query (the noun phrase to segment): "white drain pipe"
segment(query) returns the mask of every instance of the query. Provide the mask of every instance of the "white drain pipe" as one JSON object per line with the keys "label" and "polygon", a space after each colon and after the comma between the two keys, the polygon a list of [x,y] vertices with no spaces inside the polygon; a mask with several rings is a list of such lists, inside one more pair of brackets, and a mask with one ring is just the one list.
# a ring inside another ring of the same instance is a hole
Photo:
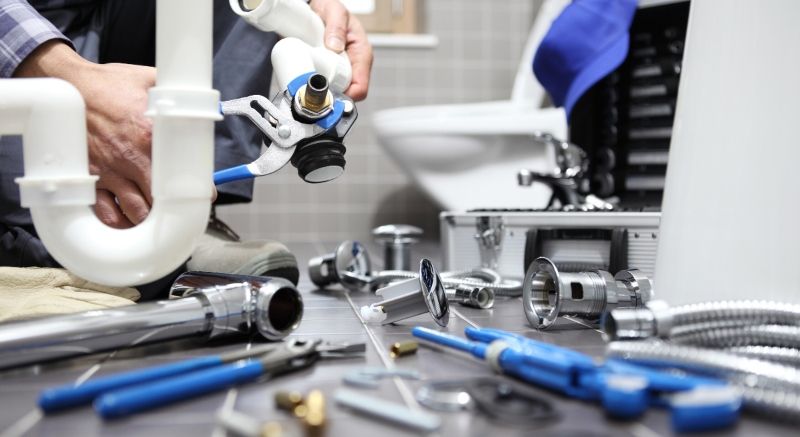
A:
{"label": "white drain pipe", "polygon": [[212,0],[162,0],[157,3],[157,85],[150,90],[148,115],[153,118],[152,151],[152,209],[145,221],[133,228],[122,230],[110,228],[98,220],[91,207],[95,202],[95,177],[89,175],[84,103],[78,91],[68,83],[57,79],[18,79],[0,80],[0,134],[23,134],[24,177],[18,179],[22,206],[30,208],[34,224],[44,244],[56,260],[75,274],[99,283],[117,286],[142,284],[160,278],[176,268],[190,256],[196,238],[204,232],[209,214],[212,185],[214,139],[214,122],[222,118],[219,112],[219,93],[211,88],[212,48]]}
{"label": "white drain pipe", "polygon": [[324,75],[329,81],[331,90],[342,93],[350,84],[352,72],[350,61],[345,53],[337,54],[325,48],[323,39],[324,35],[324,24],[320,17],[312,11],[306,2],[297,0],[245,0],[241,5],[239,0],[229,0],[231,8],[248,23],[265,32],[276,32],[285,38],[278,42],[273,49],[271,58],[278,82],[279,89],[284,90],[288,83],[300,75],[314,71]]}

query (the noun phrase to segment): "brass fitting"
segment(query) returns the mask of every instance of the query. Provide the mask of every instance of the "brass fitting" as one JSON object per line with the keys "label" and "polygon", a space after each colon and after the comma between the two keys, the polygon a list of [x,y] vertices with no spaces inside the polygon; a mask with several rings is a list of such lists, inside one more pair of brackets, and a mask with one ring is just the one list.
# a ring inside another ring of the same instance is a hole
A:
{"label": "brass fitting", "polygon": [[327,79],[322,74],[312,74],[308,79],[306,84],[298,91],[298,95],[300,107],[313,114],[319,114],[327,110],[332,104],[332,97],[329,91],[329,85]]}
{"label": "brass fitting", "polygon": [[274,396],[276,407],[283,410],[290,412],[294,414],[296,408],[303,404],[303,399],[302,395],[298,392],[290,391],[277,391]]}
{"label": "brass fitting", "polygon": [[275,403],[277,408],[290,412],[297,420],[305,426],[306,430],[306,435],[310,437],[317,437],[323,435],[326,421],[325,400],[324,394],[319,390],[313,390],[304,398],[299,392],[289,391],[279,391],[275,393]]}
{"label": "brass fitting", "polygon": [[418,348],[418,342],[414,341],[407,341],[403,342],[398,342],[393,344],[390,348],[390,357],[394,359],[399,357],[408,355],[415,354]]}

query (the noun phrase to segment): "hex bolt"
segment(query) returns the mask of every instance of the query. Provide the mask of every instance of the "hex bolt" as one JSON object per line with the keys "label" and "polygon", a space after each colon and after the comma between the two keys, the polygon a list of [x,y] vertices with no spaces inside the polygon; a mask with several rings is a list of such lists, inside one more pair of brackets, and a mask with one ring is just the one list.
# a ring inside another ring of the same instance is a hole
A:
{"label": "hex bolt", "polygon": [[495,294],[493,290],[489,288],[475,287],[461,284],[454,289],[448,289],[446,293],[449,300],[456,302],[464,306],[481,309],[488,309],[493,307],[495,298]]}
{"label": "hex bolt", "polygon": [[543,256],[533,261],[527,271],[523,285],[523,306],[526,317],[533,327],[540,330],[546,329],[554,323],[558,316],[565,315],[578,317],[591,320],[598,320],[606,311],[627,307],[637,308],[642,306],[649,300],[652,287],[649,279],[636,269],[623,270],[612,276],[609,272],[600,270],[577,272],[560,272],[552,261]]}
{"label": "hex bolt", "polygon": [[366,322],[387,324],[422,314],[429,313],[439,326],[447,326],[449,319],[449,305],[440,276],[428,259],[421,259],[419,270],[419,277],[392,284],[377,291],[376,294],[386,298],[382,302],[362,307],[360,313]]}
{"label": "hex bolt", "polygon": [[390,224],[377,227],[372,232],[377,242],[384,247],[384,270],[401,270],[406,271],[411,270],[411,246],[419,241],[419,237],[424,233],[421,229],[415,226],[399,224]]}
{"label": "hex bolt", "polygon": [[309,276],[313,283],[321,288],[334,283],[340,283],[348,290],[357,291],[362,289],[368,283],[364,280],[372,274],[370,259],[366,247],[356,241],[347,240],[341,243],[333,253],[314,258],[309,261]]}

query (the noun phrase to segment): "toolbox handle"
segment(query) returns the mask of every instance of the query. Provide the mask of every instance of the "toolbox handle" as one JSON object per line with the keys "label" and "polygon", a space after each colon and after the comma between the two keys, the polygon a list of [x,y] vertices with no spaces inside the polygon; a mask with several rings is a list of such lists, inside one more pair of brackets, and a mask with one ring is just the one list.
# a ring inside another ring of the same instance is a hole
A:
{"label": "toolbox handle", "polygon": [[[537,258],[543,255],[543,242],[551,240],[579,240],[610,241],[609,266],[598,266],[598,268],[607,270],[613,273],[628,268],[628,241],[626,228],[616,227],[614,228],[532,228],[526,231],[523,272],[523,276],[530,265]],[[562,265],[557,260],[553,260],[557,267],[565,271],[570,271],[569,266]]]}

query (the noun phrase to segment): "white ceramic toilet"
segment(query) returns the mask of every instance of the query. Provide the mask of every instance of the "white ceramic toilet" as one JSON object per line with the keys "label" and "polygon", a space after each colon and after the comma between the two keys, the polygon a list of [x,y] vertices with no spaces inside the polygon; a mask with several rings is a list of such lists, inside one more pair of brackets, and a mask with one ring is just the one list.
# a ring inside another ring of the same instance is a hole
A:
{"label": "white ceramic toilet", "polygon": [[529,208],[544,207],[549,200],[550,189],[540,183],[526,188],[517,185],[517,171],[524,168],[548,172],[555,166],[553,152],[533,139],[532,134],[539,132],[549,133],[557,138],[566,139],[567,127],[565,112],[562,108],[542,108],[546,93],[532,73],[531,66],[535,50],[554,19],[569,2],[565,0],[547,0],[542,6],[531,30],[515,80],[510,100],[467,104],[406,107],[379,111],[374,115],[373,124],[380,143],[415,183],[446,210],[462,210],[478,208]]}

